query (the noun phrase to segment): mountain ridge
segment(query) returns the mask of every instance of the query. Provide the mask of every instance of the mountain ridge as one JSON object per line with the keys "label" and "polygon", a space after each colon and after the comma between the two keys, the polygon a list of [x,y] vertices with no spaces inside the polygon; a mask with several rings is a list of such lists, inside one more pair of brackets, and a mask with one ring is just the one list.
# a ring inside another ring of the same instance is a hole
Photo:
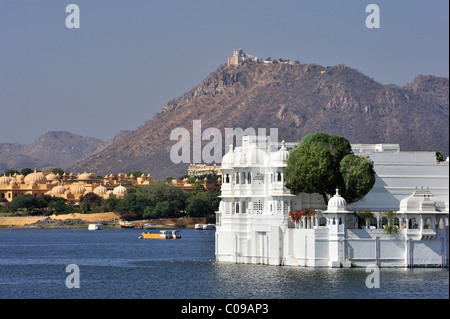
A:
{"label": "mountain ridge", "polygon": [[65,131],[48,131],[37,138],[33,143],[26,145],[3,143],[0,144],[0,171],[5,171],[8,169],[15,169],[19,170],[26,167],[46,170],[56,167],[60,167],[65,169],[71,166],[75,162],[89,155],[100,147],[106,142],[96,138],[83,136]]}
{"label": "mountain ridge", "polygon": [[288,141],[299,141],[307,134],[319,131],[344,136],[352,143],[398,143],[403,151],[439,151],[448,157],[448,79],[429,75],[419,75],[409,84],[403,87],[382,84],[354,69],[342,64],[329,67],[312,64],[265,64],[247,61],[235,66],[221,66],[192,89],[180,97],[169,101],[153,118],[118,142],[75,163],[70,169],[75,172],[87,170],[102,174],[138,170],[150,173],[156,178],[171,176],[180,176],[186,173],[187,164],[173,164],[169,157],[170,148],[177,142],[169,139],[171,131],[177,127],[186,128],[192,134],[193,120],[201,120],[202,130],[212,126],[223,132],[224,128],[268,128],[278,128],[278,138]]}

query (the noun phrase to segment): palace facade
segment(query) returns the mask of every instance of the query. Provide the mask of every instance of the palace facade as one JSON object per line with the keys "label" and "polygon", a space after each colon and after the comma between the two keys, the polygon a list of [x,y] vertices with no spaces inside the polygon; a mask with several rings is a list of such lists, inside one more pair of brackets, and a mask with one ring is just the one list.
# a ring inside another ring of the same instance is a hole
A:
{"label": "palace facade", "polygon": [[[293,194],[285,186],[284,174],[290,152],[283,141],[280,149],[271,152],[265,143],[260,144],[252,137],[245,136],[241,147],[231,148],[223,158],[221,168],[222,178],[221,201],[216,216],[216,241],[215,252],[217,261],[277,265],[333,267],[361,267],[371,265],[385,267],[448,266],[449,250],[449,167],[448,162],[437,163],[434,154],[429,152],[401,152],[398,145],[352,145],[354,153],[369,156],[374,163],[376,182],[372,190],[360,201],[348,206],[337,190],[326,206],[319,194]],[[295,223],[288,213],[305,208],[315,209],[316,213],[310,216],[304,215]],[[385,215],[388,210],[395,210],[393,222],[396,227],[395,233],[386,231]],[[360,225],[356,211],[370,210],[375,217]]]}

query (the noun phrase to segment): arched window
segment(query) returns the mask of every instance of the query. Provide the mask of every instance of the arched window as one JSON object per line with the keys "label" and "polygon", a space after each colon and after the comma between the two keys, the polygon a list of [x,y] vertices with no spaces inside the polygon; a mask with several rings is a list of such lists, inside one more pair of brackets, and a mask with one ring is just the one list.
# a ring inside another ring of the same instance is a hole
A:
{"label": "arched window", "polygon": [[402,218],[402,223],[401,227],[402,229],[406,229],[407,227],[407,225],[406,218]]}
{"label": "arched window", "polygon": [[244,202],[242,202],[242,209],[241,209],[243,214],[246,213],[247,209],[247,204],[244,200]]}
{"label": "arched window", "polygon": [[241,183],[241,184],[245,184],[246,178],[245,172],[242,172]]}
{"label": "arched window", "polygon": [[288,200],[284,200],[283,210],[284,214],[287,214],[289,212],[290,208],[290,202]]}
{"label": "arched window", "polygon": [[280,182],[282,181],[281,172],[277,172],[277,181]]}
{"label": "arched window", "polygon": [[247,179],[247,184],[251,184],[251,172],[248,172]]}
{"label": "arched window", "polygon": [[423,228],[426,229],[431,229],[433,228],[432,223],[432,219],[429,217],[425,219]]}
{"label": "arched window", "polygon": [[235,213],[239,213],[239,202],[235,202]]}
{"label": "arched window", "polygon": [[239,174],[237,171],[236,176],[235,184],[239,184]]}
{"label": "arched window", "polygon": [[226,174],[225,183],[230,183],[230,181],[229,174]]}
{"label": "arched window", "polygon": [[436,227],[434,228],[439,229],[444,229],[445,221],[443,217],[438,217],[440,218],[436,218]]}
{"label": "arched window", "polygon": [[416,229],[418,228],[418,224],[416,218],[414,217],[412,218],[410,218],[409,223],[409,229]]}

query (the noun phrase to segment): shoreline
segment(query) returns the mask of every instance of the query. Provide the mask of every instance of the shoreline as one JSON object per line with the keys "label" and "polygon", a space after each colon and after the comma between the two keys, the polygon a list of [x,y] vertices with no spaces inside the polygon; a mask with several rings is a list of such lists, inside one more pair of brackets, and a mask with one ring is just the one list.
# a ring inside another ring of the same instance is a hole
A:
{"label": "shoreline", "polygon": [[105,213],[87,214],[71,214],[44,216],[0,217],[0,229],[71,229],[69,228],[78,229],[88,228],[88,224],[101,224],[103,229],[128,229],[146,229],[144,225],[150,225],[152,229],[167,229],[190,228],[194,228],[195,224],[206,223],[206,218],[202,217],[193,217],[171,218],[153,219],[129,221],[125,221],[121,219],[119,214],[110,212]]}

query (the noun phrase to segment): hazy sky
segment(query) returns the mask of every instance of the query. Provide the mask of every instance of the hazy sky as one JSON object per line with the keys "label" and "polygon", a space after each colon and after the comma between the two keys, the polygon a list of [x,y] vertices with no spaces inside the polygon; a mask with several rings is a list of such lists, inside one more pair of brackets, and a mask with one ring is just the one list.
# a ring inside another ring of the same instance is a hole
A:
{"label": "hazy sky", "polygon": [[[27,144],[48,131],[62,130],[107,140],[123,129],[135,130],[160,111],[167,101],[180,96],[195,86],[230,57],[234,48],[242,48],[247,52],[262,58],[270,57],[297,60],[303,63],[316,63],[326,66],[343,63],[360,71],[383,84],[392,83],[401,86],[411,82],[418,73],[449,77],[449,0],[416,1],[406,0],[387,1],[371,0],[324,1],[208,0],[141,0],[52,0],[0,0],[0,143],[6,142]],[[80,28],[66,28],[66,5],[76,3],[80,10]],[[376,3],[380,10],[380,28],[366,28],[366,5]]]}

